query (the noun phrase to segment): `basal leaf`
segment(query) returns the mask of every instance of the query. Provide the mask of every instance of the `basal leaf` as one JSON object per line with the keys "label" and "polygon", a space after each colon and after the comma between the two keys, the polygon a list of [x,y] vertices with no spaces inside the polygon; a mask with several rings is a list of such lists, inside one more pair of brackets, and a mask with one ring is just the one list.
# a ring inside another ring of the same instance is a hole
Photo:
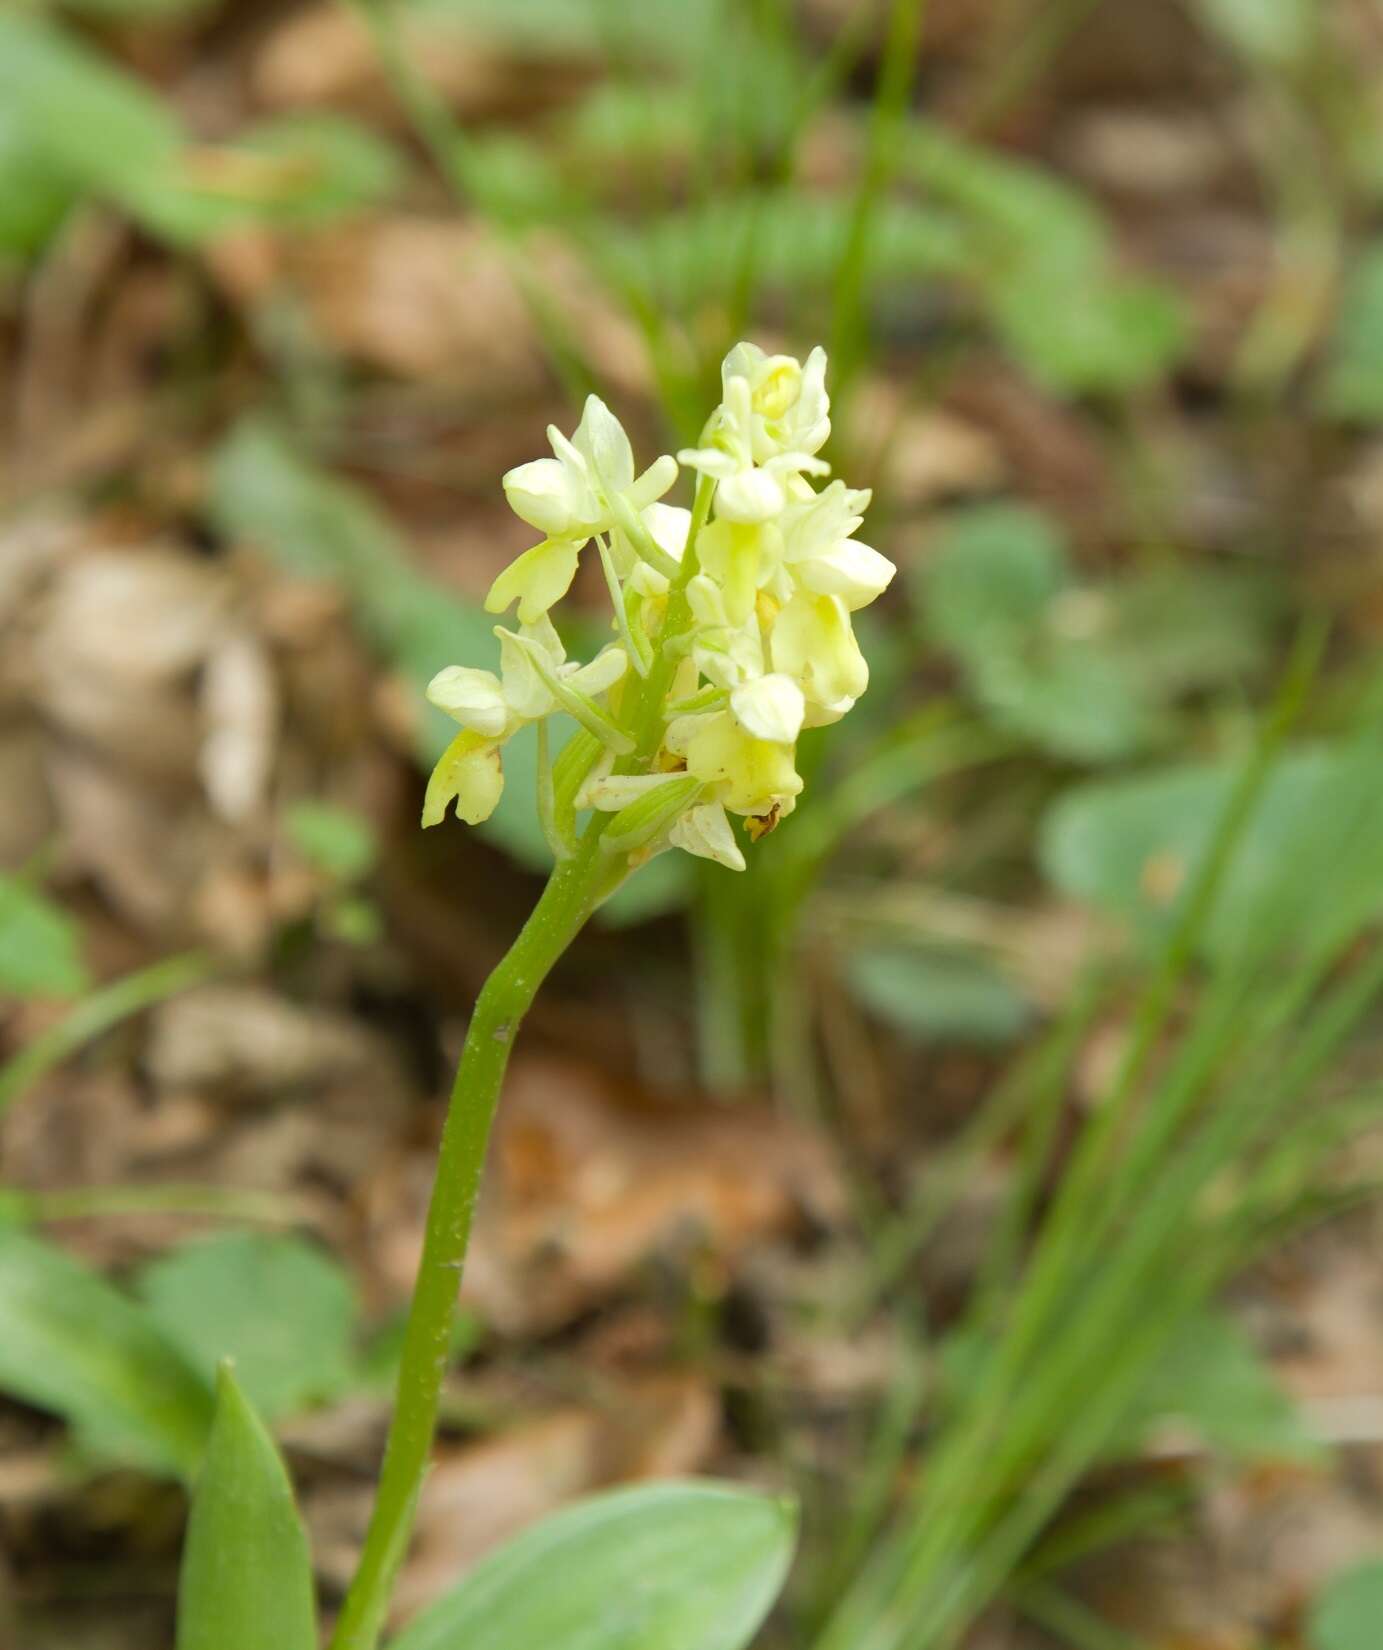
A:
{"label": "basal leaf", "polygon": [[777,1595],[792,1555],[796,1517],[784,1502],[713,1482],[658,1483],[620,1490],[577,1504],[528,1530],[481,1565],[459,1587],[419,1616],[392,1645],[390,1650],[470,1650],[489,1643],[510,1650],[720,1650],[741,1650],[749,1641]]}
{"label": "basal leaf", "polygon": [[272,1420],[337,1394],[352,1381],[357,1304],[350,1279],[332,1259],[305,1241],[287,1234],[231,1233],[192,1242],[148,1264],[136,1280],[137,1291],[165,1336],[210,1383],[223,1359],[233,1358],[241,1385],[259,1410]]}
{"label": "basal leaf", "polygon": [[[1245,946],[1308,942],[1336,928],[1366,923],[1383,911],[1383,789],[1377,782],[1379,755],[1374,740],[1297,748],[1279,761],[1240,842],[1206,931],[1206,949],[1223,956]],[[1236,780],[1234,763],[1175,766],[1132,777],[1093,782],[1071,790],[1050,809],[1040,828],[1039,849],[1043,869],[1058,889],[1129,921],[1136,932],[1154,938],[1172,920],[1205,855]]]}
{"label": "basal leaf", "polygon": [[53,1411],[77,1426],[86,1442],[106,1454],[156,1470],[188,1476],[200,1458],[212,1415],[211,1388],[143,1310],[100,1276],[49,1243],[13,1228],[0,1227],[0,1388],[32,1405]]}
{"label": "basal leaf", "polygon": [[1069,579],[1069,562],[1062,536],[1050,518],[1035,509],[1009,504],[979,504],[954,513],[946,522],[920,578],[925,627],[938,642],[971,660],[980,658],[997,632],[1027,632],[1040,622],[1049,604]]}
{"label": "basal leaf", "polygon": [[218,1380],[215,1413],[204,1463],[192,1501],[181,1567],[176,1650],[317,1650],[313,1578],[306,1538],[296,1509],[287,1472],[270,1435],[237,1384],[229,1367],[223,1367]]}

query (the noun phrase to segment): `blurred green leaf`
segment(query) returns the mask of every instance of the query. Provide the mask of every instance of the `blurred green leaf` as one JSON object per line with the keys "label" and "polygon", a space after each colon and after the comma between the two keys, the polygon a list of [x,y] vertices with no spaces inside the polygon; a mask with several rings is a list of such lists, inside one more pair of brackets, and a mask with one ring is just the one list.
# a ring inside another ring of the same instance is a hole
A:
{"label": "blurred green leaf", "polygon": [[218,0],[40,0],[56,9],[101,24],[151,23],[172,22],[206,12],[217,5]]}
{"label": "blurred green leaf", "polygon": [[1184,563],[1146,572],[1130,572],[1089,592],[1097,608],[1090,616],[1102,641],[1114,650],[1144,693],[1166,701],[1188,691],[1239,685],[1265,670],[1272,658],[1273,629],[1283,606],[1281,590],[1253,571],[1224,571]]}
{"label": "blurred green leaf", "polygon": [[1006,505],[979,505],[959,513],[946,525],[934,555],[922,570],[922,597],[928,633],[960,657],[972,690],[995,722],[1060,757],[1096,762],[1119,757],[1146,746],[1159,730],[1152,708],[1121,651],[1082,631],[1085,617],[1067,596],[1069,569],[1065,548],[1052,523],[1037,511]]}
{"label": "blurred green leaf", "polygon": [[1193,1315],[1151,1372],[1130,1416],[1124,1435],[1130,1443],[1143,1443],[1152,1427],[1170,1420],[1186,1423],[1203,1443],[1244,1462],[1320,1462],[1325,1454],[1322,1446],[1309,1435],[1299,1411],[1242,1329],[1225,1314],[1207,1309]]}
{"label": "blurred green leaf", "polygon": [[977,505],[954,513],[943,526],[931,558],[919,569],[917,588],[929,636],[960,657],[971,689],[996,723],[1060,757],[1092,763],[1115,759],[1146,748],[1166,731],[1162,708],[1189,690],[1234,684],[1267,662],[1275,604],[1273,590],[1261,579],[1193,567],[1176,567],[1095,584],[1075,581],[1063,541],[1051,519],[1033,509],[999,503]]}
{"label": "blurred green leaf", "polygon": [[1383,240],[1374,240],[1357,259],[1349,275],[1330,344],[1321,398],[1324,410],[1333,417],[1370,423],[1383,417]]}
{"label": "blurred green leaf", "polygon": [[37,174],[116,202],[152,232],[177,244],[195,243],[243,222],[270,219],[312,222],[375,200],[392,186],[399,168],[391,150],[373,135],[334,115],[287,117],[248,132],[242,145],[194,149],[172,109],[153,91],[54,24],[33,16],[0,12],[0,106],[15,142],[35,157]]}
{"label": "blurred green leaf", "polygon": [[1052,520],[1037,510],[1010,504],[982,504],[954,513],[945,524],[932,557],[924,569],[925,618],[931,635],[940,643],[967,658],[980,656],[994,641],[1007,647],[1013,638],[1039,624],[1049,604],[1066,583],[1070,570],[1064,544]]}
{"label": "blurred green leaf", "polygon": [[1383,1560],[1374,1560],[1355,1565],[1335,1575],[1320,1592],[1309,1611],[1305,1639],[1310,1650],[1377,1650],[1383,1615]]}
{"label": "blurred green leaf", "polygon": [[379,850],[370,822],[357,812],[327,803],[304,800],[293,805],[285,812],[284,823],[289,837],[300,854],[318,869],[342,883],[354,882],[366,875],[374,865]]}
{"label": "blurred green leaf", "polygon": [[384,932],[384,925],[378,906],[372,901],[364,898],[353,897],[334,900],[325,914],[328,931],[336,938],[349,945],[366,946],[378,943]]}
{"label": "blurred green leaf", "polygon": [[[429,768],[454,733],[456,725],[422,698],[434,673],[449,664],[490,665],[498,658],[492,619],[481,606],[437,585],[412,568],[403,539],[365,492],[334,477],[305,459],[279,429],[267,422],[250,418],[237,426],[223,444],[214,460],[210,510],[222,532],[250,541],[295,575],[334,581],[349,595],[365,638],[400,671],[415,691],[419,710],[419,758]],[[479,830],[528,866],[546,869],[552,857],[538,821],[535,740],[527,729],[506,745],[504,753],[505,789],[498,808]]]}
{"label": "blurred green leaf", "polygon": [[69,997],[80,995],[91,983],[80,956],[81,930],[62,908],[15,877],[0,873],[0,991],[24,997],[47,995]]}
{"label": "blurred green leaf", "polygon": [[1023,996],[993,963],[978,955],[892,944],[860,948],[849,957],[848,978],[852,991],[867,1008],[912,1039],[932,1043],[1004,1044],[1021,1035],[1032,1022],[1032,1009]]}
{"label": "blurred green leaf", "polygon": [[631,927],[680,909],[689,902],[694,886],[695,872],[689,856],[676,851],[667,851],[639,867],[608,901],[598,908],[597,921],[602,925],[611,928]]}
{"label": "blurred green leaf", "polygon": [[902,156],[902,167],[935,199],[959,214],[959,227],[968,244],[959,269],[979,293],[1006,344],[1039,382],[1060,393],[1124,392],[1152,380],[1173,364],[1189,335],[1182,305],[1167,288],[1119,277],[1104,220],[1089,201],[1059,177],[1003,157],[930,124],[917,122],[909,130]]}
{"label": "blurred green leaf", "polygon": [[[723,293],[753,243],[758,282],[764,286],[800,292],[804,288],[822,289],[835,277],[849,233],[854,209],[852,197],[792,190],[772,193],[739,192],[633,223],[612,220],[598,231],[605,273],[671,312],[690,312]],[[955,226],[943,213],[900,200],[881,203],[875,217],[866,257],[869,279],[896,282],[955,270],[963,265],[966,244]]]}
{"label": "blurred green leaf", "polygon": [[349,1387],[354,1375],[353,1345],[358,1307],[352,1283],[337,1263],[319,1250],[294,1236],[246,1232],[229,1234],[192,1242],[146,1265],[136,1280],[136,1289],[162,1333],[210,1383],[224,1358],[234,1359],[239,1379],[257,1408],[270,1419],[298,1412]]}
{"label": "blurred green leaf", "polygon": [[641,53],[660,59],[686,51],[716,16],[717,0],[644,0],[635,8],[605,0],[524,0],[521,6],[509,0],[406,0],[405,11],[420,23],[453,24],[470,38],[483,38],[564,62],[575,54],[605,55],[613,48]]}
{"label": "blurred green leaf", "polygon": [[163,176],[181,148],[181,133],[175,117],[150,92],[52,23],[13,10],[0,14],[0,107],[18,132],[51,163],[64,169],[77,183],[121,199],[148,179]]}
{"label": "blurred green leaf", "polygon": [[404,171],[400,154],[369,129],[341,116],[321,112],[286,115],[237,132],[231,153],[264,157],[281,163],[281,177],[258,198],[232,209],[263,219],[285,219],[301,226],[347,215],[384,200],[396,190]]}
{"label": "blurred green leaf", "polygon": [[992,312],[1004,341],[1039,383],[1055,391],[1125,393],[1156,379],[1182,353],[1189,333],[1182,304],[1172,293],[1147,281],[1111,285],[1108,278],[1081,271],[1077,277],[1053,261],[1036,259],[993,278]]}
{"label": "blurred green leaf", "polygon": [[218,0],[59,0],[64,10],[100,21],[120,22],[133,21],[156,21],[174,19],[210,9]]}
{"label": "blurred green leaf", "polygon": [[0,104],[0,255],[25,259],[42,249],[54,234],[79,193],[68,177],[31,142],[13,109]]}
{"label": "blurred green leaf", "polygon": [[204,1463],[191,1504],[178,1593],[177,1650],[315,1650],[318,1643],[313,1576],[306,1538],[294,1502],[290,1481],[274,1442],[226,1366],[219,1372],[215,1413]]}
{"label": "blurred green leaf", "polygon": [[[1378,784],[1379,754],[1373,741],[1297,748],[1278,762],[1240,842],[1206,931],[1205,948],[1222,956],[1248,944],[1303,942],[1321,937],[1333,927],[1367,921],[1383,910],[1383,787]],[[1045,873],[1059,890],[1129,921],[1145,938],[1154,939],[1180,911],[1183,893],[1192,885],[1236,780],[1232,763],[1175,766],[1132,777],[1087,783],[1068,792],[1044,816],[1038,840]]]}
{"label": "blurred green leaf", "polygon": [[212,1390],[145,1312],[97,1274],[45,1241],[13,1228],[0,1228],[0,1388],[20,1399],[63,1416],[78,1428],[83,1441],[103,1455],[188,1477],[200,1458],[212,1412]]}
{"label": "blurred green leaf", "polygon": [[508,1650],[611,1650],[615,1646],[657,1646],[659,1650],[739,1650],[747,1644],[777,1595],[792,1555],[796,1516],[782,1501],[716,1483],[670,1482],[620,1490],[582,1502],[539,1523],[481,1564],[458,1588],[422,1613],[392,1644],[389,1650],[453,1650],[490,1643]]}
{"label": "blurred green leaf", "polygon": [[1199,0],[1199,9],[1208,26],[1228,44],[1248,57],[1276,66],[1287,66],[1304,60],[1315,40],[1320,0]]}

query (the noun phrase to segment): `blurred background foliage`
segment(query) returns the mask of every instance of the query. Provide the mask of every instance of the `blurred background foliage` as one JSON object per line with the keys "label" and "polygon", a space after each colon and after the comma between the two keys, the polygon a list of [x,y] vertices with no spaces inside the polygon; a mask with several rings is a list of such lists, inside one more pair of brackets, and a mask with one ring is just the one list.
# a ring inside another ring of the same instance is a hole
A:
{"label": "blurred background foliage", "polygon": [[[1383,23],[1369,0],[309,0],[11,0],[0,9],[0,332],[6,387],[0,587],[0,972],[5,1231],[0,1247],[0,1371],[21,1462],[56,1459],[45,1413],[68,1422],[60,1483],[101,1486],[100,1515],[73,1515],[54,1479],[0,1494],[17,1559],[47,1579],[18,1603],[26,1645],[163,1643],[172,1477],[198,1455],[220,1355],[324,1481],[305,1493],[329,1596],[359,1530],[340,1479],[369,1459],[394,1357],[430,1116],[469,998],[530,901],[548,854],[535,814],[534,751],[510,745],[504,803],[479,834],[415,835],[422,777],[446,735],[420,691],[438,667],[496,651],[479,596],[522,540],[497,483],[595,388],[654,451],[694,440],[735,339],[832,350],[835,466],[876,493],[865,531],[902,569],[865,642],[874,680],[858,715],[803,742],[809,801],[737,877],[666,854],[611,902],[533,1028],[548,1073],[523,1126],[541,1131],[565,1105],[597,1133],[550,1140],[639,1180],[658,1153],[706,1163],[706,1187],[653,1173],[658,1210],[592,1209],[557,1167],[500,1154],[511,1203],[546,1209],[482,1261],[447,1424],[455,1439],[526,1436],[536,1388],[571,1405],[629,1375],[605,1343],[652,1336],[654,1376],[696,1379],[702,1409],[657,1411],[653,1442],[594,1445],[584,1482],[717,1463],[807,1492],[805,1556],[774,1633],[828,1650],[1048,1644],[1377,1650],[1379,1367],[1376,1181],[1383,615]],[[154,1564],[127,1624],[83,1625],[74,1577],[126,1547]],[[435,1536],[415,1605],[484,1544]],[[1261,1556],[1291,1518],[1321,1533],[1310,1565]],[[548,1244],[581,1257],[550,1289],[513,1265]],[[804,1195],[793,1167],[805,1140],[829,1163]],[[589,1100],[589,1065],[644,1098]],[[598,579],[584,585],[587,640],[604,626]],[[659,1110],[693,1088],[709,1124]],[[1254,1500],[1246,1462],[1288,1484]],[[324,1144],[288,1139],[307,1106]]]}

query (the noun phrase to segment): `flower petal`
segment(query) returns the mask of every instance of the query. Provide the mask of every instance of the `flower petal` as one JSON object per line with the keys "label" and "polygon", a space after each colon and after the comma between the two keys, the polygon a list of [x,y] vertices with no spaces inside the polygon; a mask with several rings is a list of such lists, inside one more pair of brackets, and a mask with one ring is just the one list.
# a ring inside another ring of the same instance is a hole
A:
{"label": "flower petal", "polygon": [[782,512],[786,504],[786,496],[782,482],[770,471],[746,465],[719,481],[716,493],[716,510],[719,518],[738,523],[756,523],[768,521]]}
{"label": "flower petal", "polygon": [[505,731],[509,715],[500,680],[493,672],[461,666],[450,666],[437,673],[426,690],[427,699],[464,727],[491,738],[500,738]]}
{"label": "flower petal", "polygon": [[801,729],[805,712],[805,700],[801,689],[793,679],[780,673],[771,673],[741,684],[732,691],[730,699],[731,710],[741,727],[755,738],[785,745],[794,744]]}
{"label": "flower petal", "polygon": [[814,593],[839,596],[851,612],[870,604],[886,589],[896,573],[896,566],[880,553],[856,540],[841,540],[832,550],[800,562],[792,570],[804,588]]}
{"label": "flower petal", "polygon": [[504,782],[500,754],[495,744],[474,731],[464,730],[451,741],[434,769],[427,786],[422,816],[422,826],[429,827],[442,821],[450,804],[455,800],[457,816],[470,825],[481,823],[492,814],[501,796]]}
{"label": "flower petal", "polygon": [[669,834],[670,843],[696,856],[710,859],[736,871],[745,871],[746,863],[723,807],[718,802],[694,806],[674,824]]}
{"label": "flower petal", "polygon": [[587,397],[581,421],[572,438],[572,445],[587,462],[601,489],[607,493],[626,491],[634,481],[634,461],[630,441],[618,419],[600,398],[592,394]]}
{"label": "flower petal", "polygon": [[567,593],[575,577],[583,538],[548,538],[522,554],[495,579],[485,599],[486,610],[492,613],[503,612],[517,599],[519,619],[526,624],[533,624]]}
{"label": "flower petal", "polygon": [[511,509],[524,521],[553,537],[562,537],[580,529],[583,510],[583,488],[569,468],[554,458],[542,458],[514,467],[503,476],[502,484]]}

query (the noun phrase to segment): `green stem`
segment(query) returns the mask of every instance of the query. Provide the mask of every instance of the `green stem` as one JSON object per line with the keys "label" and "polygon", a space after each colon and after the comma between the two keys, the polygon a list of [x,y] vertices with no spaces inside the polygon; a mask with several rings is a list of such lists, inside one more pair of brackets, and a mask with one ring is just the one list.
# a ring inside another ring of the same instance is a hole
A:
{"label": "green stem", "polygon": [[[572,858],[557,865],[539,901],[513,946],[488,978],[477,999],[449,1103],[415,1288],[405,1333],[396,1398],[375,1505],[362,1554],[333,1635],[330,1650],[376,1650],[393,1586],[407,1547],[435,1433],[441,1389],[448,1364],[458,1293],[491,1129],[510,1052],[520,1024],[544,979],[597,906],[623,875],[624,859],[604,851],[602,838],[610,816],[596,814]],[[677,663],[661,645],[630,712],[635,751],[620,761],[619,772],[645,771],[662,740],[667,696]],[[709,513],[713,485],[703,478],[698,484],[686,550],[670,594],[661,640],[677,636],[690,619],[685,587],[697,567],[696,538]]]}
{"label": "green stem", "polygon": [[331,1641],[333,1650],[375,1650],[394,1581],[406,1549],[433,1441],[440,1392],[448,1365],[458,1290],[493,1119],[512,1044],[520,1023],[544,978],[586,921],[603,865],[598,830],[590,829],[573,859],[558,866],[518,939],[487,980],[477,999],[452,1093],[443,1134],[421,1258],[403,1346],[396,1399],[375,1506],[362,1555]]}

